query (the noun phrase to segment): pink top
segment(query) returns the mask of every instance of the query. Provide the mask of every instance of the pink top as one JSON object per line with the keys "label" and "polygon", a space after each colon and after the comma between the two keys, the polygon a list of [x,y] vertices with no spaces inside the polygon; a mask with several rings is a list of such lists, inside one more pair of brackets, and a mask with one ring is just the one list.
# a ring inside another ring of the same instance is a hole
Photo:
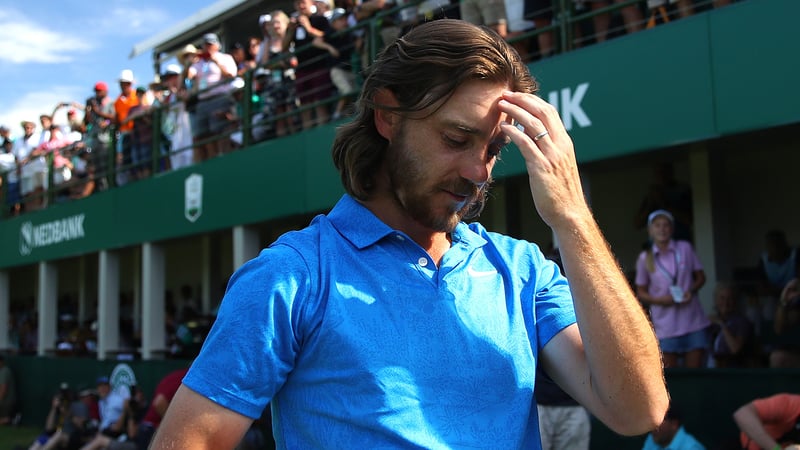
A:
{"label": "pink top", "polygon": [[[703,269],[702,265],[696,255],[691,244],[686,241],[673,241],[669,243],[667,250],[662,252],[655,245],[651,248],[654,255],[655,265],[655,272],[649,272],[646,265],[647,252],[643,251],[639,256],[636,267],[636,285],[646,287],[650,295],[657,297],[670,295],[670,286],[675,282],[685,292],[690,290],[693,280],[693,273]],[[651,319],[658,339],[681,336],[706,328],[710,323],[695,293],[689,301],[668,306],[650,304],[650,311]]]}

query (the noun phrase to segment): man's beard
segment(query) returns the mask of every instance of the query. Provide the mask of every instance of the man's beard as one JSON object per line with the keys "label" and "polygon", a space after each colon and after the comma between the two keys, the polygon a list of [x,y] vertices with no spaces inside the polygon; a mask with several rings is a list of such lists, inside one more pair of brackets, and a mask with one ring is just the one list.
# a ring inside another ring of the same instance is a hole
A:
{"label": "man's beard", "polygon": [[[431,183],[430,175],[425,169],[424,164],[407,145],[405,122],[399,131],[397,138],[387,146],[387,166],[390,182],[390,188],[398,205],[412,218],[424,226],[440,232],[452,232],[465,215],[472,210],[475,203],[483,199],[484,191],[489,185],[488,181],[481,188],[468,180],[461,178],[450,180],[444,180],[440,183],[433,185],[430,191],[422,190]],[[446,191],[467,197],[465,203],[460,207],[454,202],[448,207],[445,213],[435,211],[432,196]]]}

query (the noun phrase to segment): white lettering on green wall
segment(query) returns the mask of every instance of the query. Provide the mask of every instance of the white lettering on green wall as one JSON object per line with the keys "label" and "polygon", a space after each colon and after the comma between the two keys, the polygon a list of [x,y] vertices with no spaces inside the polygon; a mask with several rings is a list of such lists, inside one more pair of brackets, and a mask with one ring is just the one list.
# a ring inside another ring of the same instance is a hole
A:
{"label": "white lettering on green wall", "polygon": [[20,228],[20,254],[24,256],[30,254],[33,249],[49,246],[85,237],[84,224],[85,214],[78,214],[76,215],[36,225],[34,225],[30,222],[24,222]]}
{"label": "white lettering on green wall", "polygon": [[572,129],[573,125],[573,120],[579,126],[583,128],[590,126],[592,122],[582,107],[581,103],[589,87],[589,82],[578,84],[574,91],[569,88],[564,88],[559,91],[552,91],[548,93],[548,102],[558,109],[565,127],[568,131]]}

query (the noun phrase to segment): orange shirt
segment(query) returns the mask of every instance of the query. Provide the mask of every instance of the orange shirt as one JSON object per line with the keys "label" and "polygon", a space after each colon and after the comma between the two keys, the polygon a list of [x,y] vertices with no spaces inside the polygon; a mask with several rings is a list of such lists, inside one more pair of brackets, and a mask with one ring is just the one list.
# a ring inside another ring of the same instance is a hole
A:
{"label": "orange shirt", "polygon": [[[753,404],[768,434],[776,439],[792,429],[800,414],[800,395],[782,393],[770,397],[753,400]],[[759,450],[760,448],[756,443],[752,442],[745,433],[741,433],[741,439],[742,445],[749,450]]]}
{"label": "orange shirt", "polygon": [[[117,123],[120,123],[127,118],[130,108],[139,104],[139,100],[135,91],[132,91],[130,96],[126,96],[122,93],[115,101],[114,106],[115,114],[116,112]],[[133,129],[134,123],[131,121],[119,126],[120,132],[129,132]]]}

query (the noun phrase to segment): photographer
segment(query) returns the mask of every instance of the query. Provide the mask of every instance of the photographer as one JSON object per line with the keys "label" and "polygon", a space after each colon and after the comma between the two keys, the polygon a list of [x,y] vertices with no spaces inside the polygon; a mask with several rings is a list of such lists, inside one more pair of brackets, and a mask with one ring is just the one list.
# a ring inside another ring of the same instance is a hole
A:
{"label": "photographer", "polygon": [[138,437],[140,424],[147,408],[147,402],[143,392],[139,387],[134,385],[130,387],[130,397],[125,399],[122,416],[118,422],[123,428],[123,433],[115,438],[103,433],[98,433],[93,440],[83,447],[81,450],[97,449],[118,450],[146,450],[146,444],[140,447]]}
{"label": "photographer", "polygon": [[[62,383],[58,393],[54,395],[46,420],[44,433],[37,438],[30,448],[31,450],[68,449],[78,448],[83,442],[84,428],[90,421],[90,414],[88,405],[81,399],[75,400],[72,392],[66,383]],[[81,392],[81,397],[89,395],[90,391]]]}

